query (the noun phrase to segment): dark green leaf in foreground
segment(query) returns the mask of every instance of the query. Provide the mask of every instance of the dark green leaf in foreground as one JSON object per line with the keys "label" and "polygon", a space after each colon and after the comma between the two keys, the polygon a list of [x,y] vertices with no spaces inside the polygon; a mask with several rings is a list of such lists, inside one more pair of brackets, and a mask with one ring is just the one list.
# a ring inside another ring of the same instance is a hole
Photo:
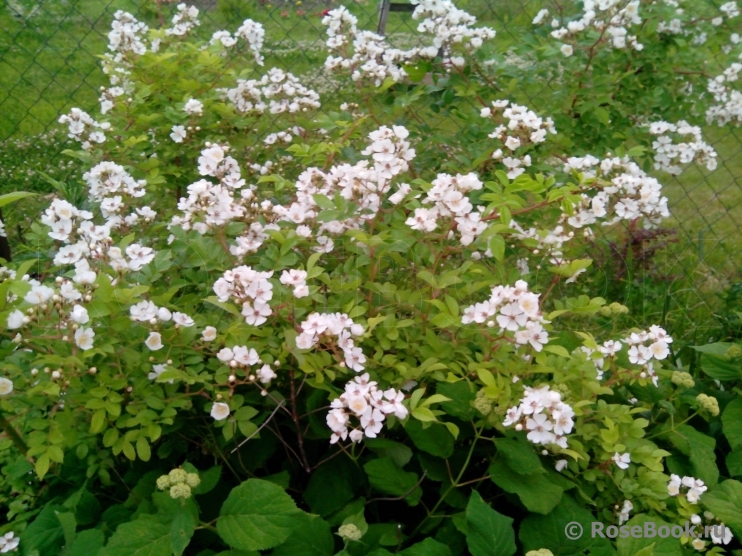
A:
{"label": "dark green leaf in foreground", "polygon": [[249,479],[233,489],[222,506],[217,526],[218,533],[226,543],[235,548],[246,550],[266,550],[274,547],[285,541],[300,522],[296,519],[302,514],[291,497],[275,484],[259,479]]}

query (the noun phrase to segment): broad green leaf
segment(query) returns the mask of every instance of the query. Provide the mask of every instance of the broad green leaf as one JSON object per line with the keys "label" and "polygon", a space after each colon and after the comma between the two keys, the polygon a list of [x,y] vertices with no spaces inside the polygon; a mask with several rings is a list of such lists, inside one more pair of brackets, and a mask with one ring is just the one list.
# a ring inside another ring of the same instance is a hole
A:
{"label": "broad green leaf", "polygon": [[[664,539],[658,536],[637,538],[629,535],[625,538],[618,537],[617,542],[617,548],[618,556],[635,556],[641,551],[653,546],[651,554],[655,556],[682,556],[683,554],[679,540],[671,536]],[[673,525],[654,515],[650,516],[643,514],[633,516],[633,518],[625,524],[629,527],[637,525],[641,526],[643,531],[645,522],[652,522],[658,528],[663,525],[668,526]]]}
{"label": "broad green leaf", "polygon": [[245,550],[266,550],[274,547],[285,541],[297,525],[297,518],[302,514],[291,497],[275,484],[259,479],[249,479],[232,490],[221,508],[220,517],[217,523],[217,530],[222,539],[232,547]]}
{"label": "broad green leaf", "polygon": [[742,398],[736,398],[727,405],[722,415],[722,430],[733,450],[742,445]]}
{"label": "broad green leaf", "polygon": [[284,543],[279,546],[272,552],[272,556],[295,556],[300,554],[303,556],[331,556],[334,552],[334,538],[328,523],[319,517],[303,519],[301,524],[295,529]]}
{"label": "broad green leaf", "polygon": [[64,552],[64,556],[97,556],[100,550],[104,546],[105,536],[102,530],[98,529],[89,529],[78,533],[73,544],[69,546]]}
{"label": "broad green leaf", "polygon": [[137,520],[120,524],[106,545],[99,556],[172,556],[171,539],[171,527],[168,521],[149,515]]}
{"label": "broad green leaf", "polygon": [[69,546],[73,544],[76,536],[77,523],[74,514],[71,512],[63,512],[57,511],[56,514],[59,521],[62,527],[66,546]]}
{"label": "broad green leaf", "polygon": [[465,380],[460,380],[453,383],[443,382],[439,382],[436,389],[437,393],[446,396],[450,401],[441,403],[441,408],[448,414],[454,417],[467,421],[471,420],[474,417],[475,411],[470,402],[474,400],[476,396],[469,382]]}
{"label": "broad green leaf", "polygon": [[170,532],[172,552],[174,556],[182,556],[183,552],[190,542],[194,532],[196,523],[192,514],[186,510],[176,511],[173,519]]}
{"label": "broad green leaf", "polygon": [[452,556],[449,547],[431,538],[428,538],[398,553],[401,556]]}
{"label": "broad green leaf", "polygon": [[701,367],[706,374],[715,379],[720,381],[731,380],[736,380],[742,378],[742,364],[738,361],[731,361],[727,358],[708,354],[703,354],[700,361]]}
{"label": "broad green leaf", "polygon": [[515,439],[505,438],[497,438],[495,443],[498,453],[504,460],[512,471],[522,475],[530,475],[536,473],[542,473],[544,470],[540,460],[533,448],[532,443],[521,442]]}
{"label": "broad green leaf", "polygon": [[730,476],[735,477],[742,476],[742,449],[737,449],[727,454],[725,463],[729,472]]}
{"label": "broad green leaf", "polygon": [[355,486],[360,484],[362,476],[358,469],[346,458],[339,457],[331,460],[312,472],[307,486],[304,492],[304,499],[307,503],[312,513],[327,516],[340,509],[353,498]]}
{"label": "broad green leaf", "polygon": [[372,460],[365,464],[364,469],[372,487],[383,493],[392,495],[396,497],[405,496],[405,500],[411,505],[416,505],[422,494],[422,490],[417,485],[419,478],[417,474],[412,472],[407,472],[401,469],[388,457],[385,457]]}
{"label": "broad green leaf", "polygon": [[707,344],[699,346],[690,346],[692,349],[701,353],[712,355],[725,357],[729,349],[733,344],[724,342],[717,342],[715,343]]}
{"label": "broad green leaf", "polygon": [[709,486],[715,485],[719,477],[719,472],[716,462],[715,448],[716,442],[712,437],[707,436],[688,425],[680,425],[664,436],[684,454],[688,456],[693,469],[693,476],[701,479]]}
{"label": "broad green leaf", "polygon": [[[533,550],[548,549],[556,556],[584,556],[588,550],[591,556],[607,556],[615,554],[609,539],[598,538],[592,538],[590,534],[591,523],[597,520],[590,512],[577,504],[566,492],[557,507],[547,515],[530,514],[524,519],[519,530],[519,538],[523,546],[524,553]],[[573,521],[582,528],[582,535],[574,540],[570,540],[565,534],[565,530],[568,525],[572,526]]]}
{"label": "broad green leaf", "polygon": [[59,554],[64,543],[64,533],[62,525],[57,516],[57,511],[61,511],[63,507],[52,505],[46,505],[25,530],[20,535],[20,544],[24,554],[29,554],[36,550],[43,555]]}
{"label": "broad green leaf", "polygon": [[424,430],[421,422],[410,418],[405,426],[405,430],[408,434],[417,448],[426,452],[432,455],[447,459],[453,454],[454,448],[454,439],[450,432],[444,427],[439,425],[432,425]]}
{"label": "broad green leaf", "polygon": [[489,468],[488,472],[493,482],[507,492],[517,494],[522,503],[529,511],[541,514],[547,514],[553,510],[561,500],[563,489],[550,481],[549,477],[545,474],[535,474],[524,477],[513,470],[503,461],[499,460],[493,463]]}
{"label": "broad green leaf", "polygon": [[409,447],[399,442],[383,438],[365,438],[364,442],[369,449],[383,457],[389,457],[399,467],[403,467],[411,460],[413,453]]}
{"label": "broad green leaf", "polygon": [[472,491],[466,510],[466,521],[467,525],[466,542],[472,556],[510,556],[516,552],[515,537],[512,519],[499,513],[486,504],[477,491]]}
{"label": "broad green leaf", "polygon": [[201,480],[200,484],[193,489],[193,494],[198,495],[210,492],[217,484],[221,476],[222,466],[215,466],[207,470],[198,473]]}
{"label": "broad green leaf", "polygon": [[719,519],[731,528],[736,538],[742,537],[742,482],[735,480],[726,480],[720,484],[714,489],[704,493],[701,498],[701,505],[713,513]]}

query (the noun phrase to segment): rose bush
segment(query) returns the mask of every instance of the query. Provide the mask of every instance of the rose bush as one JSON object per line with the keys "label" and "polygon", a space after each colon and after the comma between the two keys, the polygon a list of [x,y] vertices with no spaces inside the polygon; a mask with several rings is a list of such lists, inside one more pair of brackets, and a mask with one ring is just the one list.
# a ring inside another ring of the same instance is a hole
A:
{"label": "rose bush", "polygon": [[[670,4],[585,3],[583,12],[561,15],[551,39],[535,27],[532,64],[564,76],[574,60],[584,71],[559,94],[532,108],[507,94],[508,64],[499,65],[495,34],[446,1],[420,1],[413,16],[427,37],[414,50],[394,50],[383,38],[359,29],[351,11],[341,7],[328,13],[328,70],[349,76],[354,99],[319,113],[323,98],[287,71],[262,66],[263,27],[251,20],[202,42],[193,37],[199,10],[181,4],[169,28],[155,30],[122,11],[116,14],[103,64],[111,86],[102,88],[100,117],[74,109],[59,119],[81,150],[67,153],[86,164],[84,202],[56,197],[33,228],[34,256],[2,267],[0,289],[2,470],[8,510],[0,552],[46,555],[293,554],[509,555],[547,548],[555,554],[680,554],[709,549],[716,553],[742,532],[740,458],[742,404],[731,386],[740,378],[738,345],[702,346],[704,374],[674,370],[674,340],[659,323],[624,330],[624,305],[589,293],[587,248],[597,230],[627,221],[654,228],[669,214],[661,183],[647,172],[651,166],[675,173],[692,160],[714,167],[715,154],[684,116],[686,105],[636,93],[660,77],[649,66],[680,44],[685,16],[670,21]],[[714,538],[565,538],[565,525],[615,524],[726,525]],[[462,128],[432,127],[429,118],[442,111],[456,116]],[[683,81],[667,92],[698,104]],[[696,64],[697,51],[678,47],[683,64]],[[615,95],[603,98],[590,91],[593,79]],[[628,58],[636,69],[607,82]],[[660,71],[673,72],[675,60],[663,60]],[[721,18],[738,15],[726,4]]]}

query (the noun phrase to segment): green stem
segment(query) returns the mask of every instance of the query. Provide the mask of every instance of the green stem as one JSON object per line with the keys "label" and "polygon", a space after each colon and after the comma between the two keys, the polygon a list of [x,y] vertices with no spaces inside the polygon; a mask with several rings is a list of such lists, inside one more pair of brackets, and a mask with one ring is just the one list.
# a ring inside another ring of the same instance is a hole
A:
{"label": "green stem", "polygon": [[448,487],[437,502],[424,518],[412,532],[409,538],[414,538],[415,536],[426,522],[437,510],[451,491],[459,486],[459,482],[463,476],[471,460],[477,441],[480,439],[483,428],[479,431],[476,431],[473,441],[465,461],[456,479]]}

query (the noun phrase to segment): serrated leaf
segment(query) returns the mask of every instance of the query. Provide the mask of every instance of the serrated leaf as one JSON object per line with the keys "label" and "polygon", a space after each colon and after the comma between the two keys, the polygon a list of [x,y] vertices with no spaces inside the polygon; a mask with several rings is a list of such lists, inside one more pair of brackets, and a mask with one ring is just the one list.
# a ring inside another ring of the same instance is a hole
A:
{"label": "serrated leaf", "polygon": [[220,517],[217,523],[217,530],[222,539],[232,547],[244,550],[266,550],[274,547],[285,541],[297,525],[296,518],[302,514],[291,497],[275,484],[261,479],[249,479],[232,490],[221,508]]}
{"label": "serrated leaf", "polygon": [[172,556],[171,539],[171,527],[169,522],[147,516],[149,518],[122,523],[116,530],[109,540],[105,548],[101,551],[99,556]]}
{"label": "serrated leaf", "polygon": [[332,556],[334,553],[334,538],[328,523],[319,517],[303,519],[302,523],[295,529],[284,543],[279,546],[272,552],[272,556],[295,556],[300,554],[303,556]]}
{"label": "serrated leaf", "polygon": [[497,512],[484,502],[480,494],[476,491],[472,491],[466,510],[466,520],[467,528],[466,539],[467,545],[472,556],[510,556],[516,552],[515,537],[512,519]]}
{"label": "serrated leaf", "polygon": [[174,556],[181,556],[189,544],[195,530],[196,523],[192,514],[184,509],[175,513],[171,526],[170,535],[172,552]]}
{"label": "serrated leaf", "polygon": [[416,487],[419,479],[418,475],[413,472],[407,472],[397,466],[390,458],[385,457],[371,460],[363,466],[370,483],[373,488],[383,493],[395,496],[405,496],[405,500],[411,505],[417,504],[422,494],[420,487]]}

